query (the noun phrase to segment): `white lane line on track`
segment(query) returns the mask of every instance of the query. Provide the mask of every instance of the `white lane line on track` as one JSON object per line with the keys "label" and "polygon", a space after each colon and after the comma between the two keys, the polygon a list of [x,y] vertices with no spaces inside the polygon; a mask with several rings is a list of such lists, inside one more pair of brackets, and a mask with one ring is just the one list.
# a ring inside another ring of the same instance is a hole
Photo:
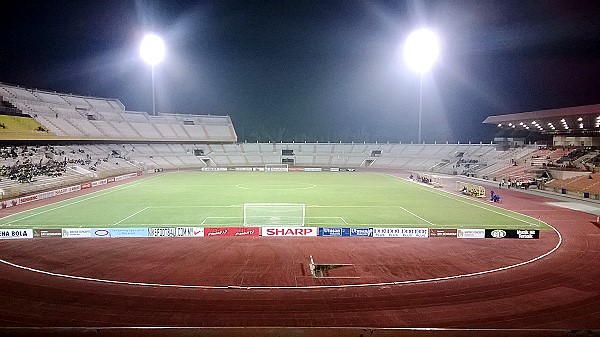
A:
{"label": "white lane line on track", "polygon": [[[101,279],[71,275],[50,272],[20,265],[1,259],[0,263],[24,270],[55,277],[85,281],[132,286],[167,288],[180,288],[217,290],[227,289],[244,290],[309,290],[372,287],[413,284],[443,281],[471,277],[484,275],[507,270],[523,266],[535,262],[544,258],[556,251],[561,246],[563,239],[561,234],[553,225],[545,224],[550,227],[557,233],[559,240],[555,247],[545,253],[526,261],[498,268],[477,272],[425,279],[372,283],[337,285],[296,286],[235,286],[237,285],[221,286],[190,285],[135,282]],[[484,239],[473,239],[476,240],[486,240]],[[460,239],[464,241],[470,239]]]}

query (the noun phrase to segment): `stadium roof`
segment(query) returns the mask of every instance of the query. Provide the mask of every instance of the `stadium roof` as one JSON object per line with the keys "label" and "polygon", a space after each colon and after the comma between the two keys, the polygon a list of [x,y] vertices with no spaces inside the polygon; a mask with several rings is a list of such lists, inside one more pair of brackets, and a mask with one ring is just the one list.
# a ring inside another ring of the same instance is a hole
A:
{"label": "stadium roof", "polygon": [[500,127],[505,128],[522,129],[537,132],[544,134],[571,134],[576,135],[597,133],[600,134],[600,104],[590,105],[544,110],[492,116],[488,117],[482,122],[486,124],[496,124]]}

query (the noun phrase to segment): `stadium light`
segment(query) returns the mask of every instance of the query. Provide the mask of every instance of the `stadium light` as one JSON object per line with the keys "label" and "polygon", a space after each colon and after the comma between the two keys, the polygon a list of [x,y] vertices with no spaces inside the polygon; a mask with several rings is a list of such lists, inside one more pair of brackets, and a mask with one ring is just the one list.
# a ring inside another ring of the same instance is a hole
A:
{"label": "stadium light", "polygon": [[420,74],[419,107],[418,139],[418,143],[421,143],[422,108],[423,88],[423,74],[430,70],[439,55],[439,46],[437,37],[433,32],[427,29],[420,29],[411,33],[407,39],[404,48],[404,55],[405,61],[409,68]]}
{"label": "stadium light", "polygon": [[154,67],[164,59],[165,53],[165,47],[163,41],[159,36],[152,34],[146,34],[143,39],[141,43],[140,50],[140,55],[143,60],[151,66],[152,78],[152,97],[153,115],[156,115],[155,87]]}

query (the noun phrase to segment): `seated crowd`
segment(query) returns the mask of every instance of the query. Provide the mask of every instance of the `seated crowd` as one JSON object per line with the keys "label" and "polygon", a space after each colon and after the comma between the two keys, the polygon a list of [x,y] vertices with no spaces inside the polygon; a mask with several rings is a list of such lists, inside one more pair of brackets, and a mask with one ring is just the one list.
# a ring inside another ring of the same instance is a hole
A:
{"label": "seated crowd", "polygon": [[[0,166],[0,180],[4,177],[23,183],[33,182],[35,177],[42,176],[57,177],[62,175],[66,170],[67,160],[55,160],[53,156],[60,156],[64,155],[64,151],[59,151],[50,145],[46,146],[24,146],[18,146],[0,147],[0,155],[5,161],[10,159],[15,161],[11,163]],[[31,159],[37,155],[44,155],[38,160]]]}

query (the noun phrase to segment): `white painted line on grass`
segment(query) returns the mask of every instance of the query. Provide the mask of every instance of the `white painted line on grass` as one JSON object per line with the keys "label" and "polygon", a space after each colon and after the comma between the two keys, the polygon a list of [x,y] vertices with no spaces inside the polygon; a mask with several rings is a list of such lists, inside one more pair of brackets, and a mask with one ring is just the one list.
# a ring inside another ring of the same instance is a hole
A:
{"label": "white painted line on grass", "polygon": [[[23,220],[52,211],[76,204],[102,196],[118,191],[129,188],[157,178],[161,176],[156,176],[150,178],[144,179],[140,181],[133,183],[111,187],[103,190],[91,192],[88,197],[81,199],[77,199],[81,197],[74,197],[78,200],[55,207],[51,208],[35,213],[29,215],[6,223],[0,223],[0,226],[11,226],[14,222]],[[51,205],[61,203],[68,200],[63,200],[49,205],[45,205],[34,208],[27,210],[21,211],[7,216],[1,219],[4,219],[35,210],[45,207],[49,207]]]}
{"label": "white painted line on grass", "polygon": [[399,207],[410,214],[431,225],[435,225],[433,223],[419,216],[403,207]]}
{"label": "white painted line on grass", "polygon": [[113,226],[115,226],[128,219],[148,209],[150,207],[146,207],[128,216],[113,224]]}

